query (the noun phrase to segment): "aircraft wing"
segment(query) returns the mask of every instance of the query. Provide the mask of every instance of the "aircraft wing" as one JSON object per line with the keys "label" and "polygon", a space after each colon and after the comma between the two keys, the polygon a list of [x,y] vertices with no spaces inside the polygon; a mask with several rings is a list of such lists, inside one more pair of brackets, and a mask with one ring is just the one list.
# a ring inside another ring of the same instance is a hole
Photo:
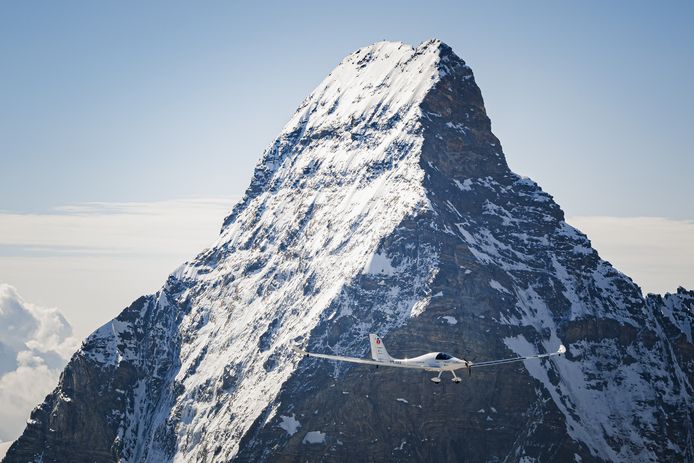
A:
{"label": "aircraft wing", "polygon": [[541,354],[529,356],[509,358],[505,359],[496,360],[483,362],[473,363],[470,366],[470,368],[474,368],[481,367],[497,365],[516,362],[531,359],[536,359],[545,358],[563,354],[567,351],[564,345],[560,345],[559,349],[555,352],[545,354]]}
{"label": "aircraft wing", "polygon": [[380,366],[422,369],[426,369],[425,367],[412,365],[402,364],[391,362],[375,361],[375,360],[351,357],[315,353],[304,351],[292,345],[289,347],[295,352],[301,355],[331,360],[349,362],[353,363]]}

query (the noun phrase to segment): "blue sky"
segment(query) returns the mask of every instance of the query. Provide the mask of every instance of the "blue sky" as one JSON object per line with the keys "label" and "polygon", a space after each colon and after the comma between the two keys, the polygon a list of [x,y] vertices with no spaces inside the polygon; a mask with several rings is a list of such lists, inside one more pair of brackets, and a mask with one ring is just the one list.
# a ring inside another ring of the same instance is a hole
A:
{"label": "blue sky", "polygon": [[661,216],[688,219],[694,216],[691,148],[694,144],[694,36],[692,3],[612,2],[360,2],[206,2],[69,2],[4,2],[0,7],[0,154],[3,159],[0,187],[0,210],[43,211],[62,204],[85,201],[132,201],[240,195],[259,156],[300,102],[348,52],[377,40],[388,39],[417,43],[434,36],[446,41],[473,67],[496,132],[514,169],[535,179],[559,201],[569,215]]}
{"label": "blue sky", "polygon": [[214,239],[224,214],[247,186],[257,159],[301,102],[347,53],[384,38],[416,44],[432,37],[441,38],[472,66],[485,98],[487,110],[513,170],[534,179],[557,200],[571,220],[587,233],[600,252],[650,291],[674,290],[679,283],[694,286],[694,221],[694,155],[694,27],[694,3],[502,1],[492,2],[230,2],[122,1],[18,2],[0,2],[0,281],[14,285],[29,302],[62,308],[80,336],[90,332],[142,293],[156,290],[168,272]]}

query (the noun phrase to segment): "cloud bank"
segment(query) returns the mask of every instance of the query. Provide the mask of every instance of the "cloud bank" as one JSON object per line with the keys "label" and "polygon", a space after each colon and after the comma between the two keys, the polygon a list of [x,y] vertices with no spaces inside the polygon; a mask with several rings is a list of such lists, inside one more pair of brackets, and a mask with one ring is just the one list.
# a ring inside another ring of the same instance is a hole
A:
{"label": "cloud bank", "polygon": [[212,198],[208,199],[187,199],[145,202],[94,202],[65,205],[44,213],[25,214],[0,211],[0,257],[4,263],[0,267],[0,280],[14,285],[26,298],[39,304],[62,307],[67,318],[72,322],[75,332],[81,339],[112,318],[139,296],[159,290],[170,272],[210,245],[217,239],[224,218],[230,211],[238,198]]}
{"label": "cloud bank", "polygon": [[193,254],[201,250],[200,243],[201,230],[205,230],[206,241],[205,246],[209,245],[219,232],[223,219],[235,203],[235,199],[188,199],[147,202],[90,202],[56,207],[50,213],[32,214],[0,212],[0,245],[16,254],[71,254],[75,255],[94,254],[125,254],[130,253],[171,254],[182,248]]}
{"label": "cloud bank", "polygon": [[0,283],[0,441],[12,440],[21,433],[32,409],[55,387],[60,373],[72,354],[79,346],[79,342],[72,335],[72,327],[57,309],[41,307],[24,301],[13,287]]}
{"label": "cloud bank", "polygon": [[615,267],[632,278],[645,292],[662,293],[675,291],[679,285],[694,290],[694,220],[676,220],[659,217],[596,217],[584,216],[568,218],[568,222],[586,234],[603,259],[610,261]]}

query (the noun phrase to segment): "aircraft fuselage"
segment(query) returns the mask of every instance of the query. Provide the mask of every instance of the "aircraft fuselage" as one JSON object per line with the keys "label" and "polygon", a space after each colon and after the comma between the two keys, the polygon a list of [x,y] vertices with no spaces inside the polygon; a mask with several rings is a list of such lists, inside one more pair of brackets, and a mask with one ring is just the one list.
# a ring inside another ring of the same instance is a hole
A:
{"label": "aircraft fuselage", "polygon": [[464,359],[460,359],[455,357],[451,357],[447,359],[437,359],[436,357],[442,354],[437,352],[433,352],[409,359],[399,359],[391,358],[392,364],[401,366],[418,367],[428,371],[454,371],[460,369],[467,368],[471,363]]}

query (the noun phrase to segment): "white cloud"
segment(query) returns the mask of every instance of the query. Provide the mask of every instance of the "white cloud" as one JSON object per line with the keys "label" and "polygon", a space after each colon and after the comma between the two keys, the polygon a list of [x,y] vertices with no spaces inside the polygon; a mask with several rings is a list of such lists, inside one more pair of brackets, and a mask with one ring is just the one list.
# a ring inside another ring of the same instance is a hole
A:
{"label": "white cloud", "polygon": [[61,206],[46,214],[23,214],[0,212],[0,254],[4,263],[0,268],[0,280],[13,284],[29,299],[43,305],[56,305],[63,307],[78,336],[82,338],[113,317],[139,296],[159,289],[171,271],[213,243],[218,236],[223,219],[231,210],[237,198],[214,198],[143,202],[114,203],[94,202]]}
{"label": "white cloud", "polygon": [[0,213],[0,245],[42,252],[55,251],[70,253],[148,253],[179,254],[174,250],[183,248],[192,253],[200,250],[200,230],[210,228],[218,232],[224,217],[235,203],[229,199],[184,199],[167,201],[116,203],[92,202],[57,207],[51,213],[37,214]]}
{"label": "white cloud", "polygon": [[658,217],[590,217],[586,216],[568,218],[568,222],[588,235],[593,245],[598,251],[601,257],[611,262],[618,269],[629,276],[647,292],[661,293],[672,292],[680,285],[690,289],[694,288],[694,220],[676,220]]}
{"label": "white cloud", "polygon": [[0,405],[0,441],[15,438],[21,433],[32,409],[55,387],[61,370],[79,345],[78,340],[72,336],[72,328],[59,311],[54,308],[45,308],[25,302],[10,285],[0,284]]}

